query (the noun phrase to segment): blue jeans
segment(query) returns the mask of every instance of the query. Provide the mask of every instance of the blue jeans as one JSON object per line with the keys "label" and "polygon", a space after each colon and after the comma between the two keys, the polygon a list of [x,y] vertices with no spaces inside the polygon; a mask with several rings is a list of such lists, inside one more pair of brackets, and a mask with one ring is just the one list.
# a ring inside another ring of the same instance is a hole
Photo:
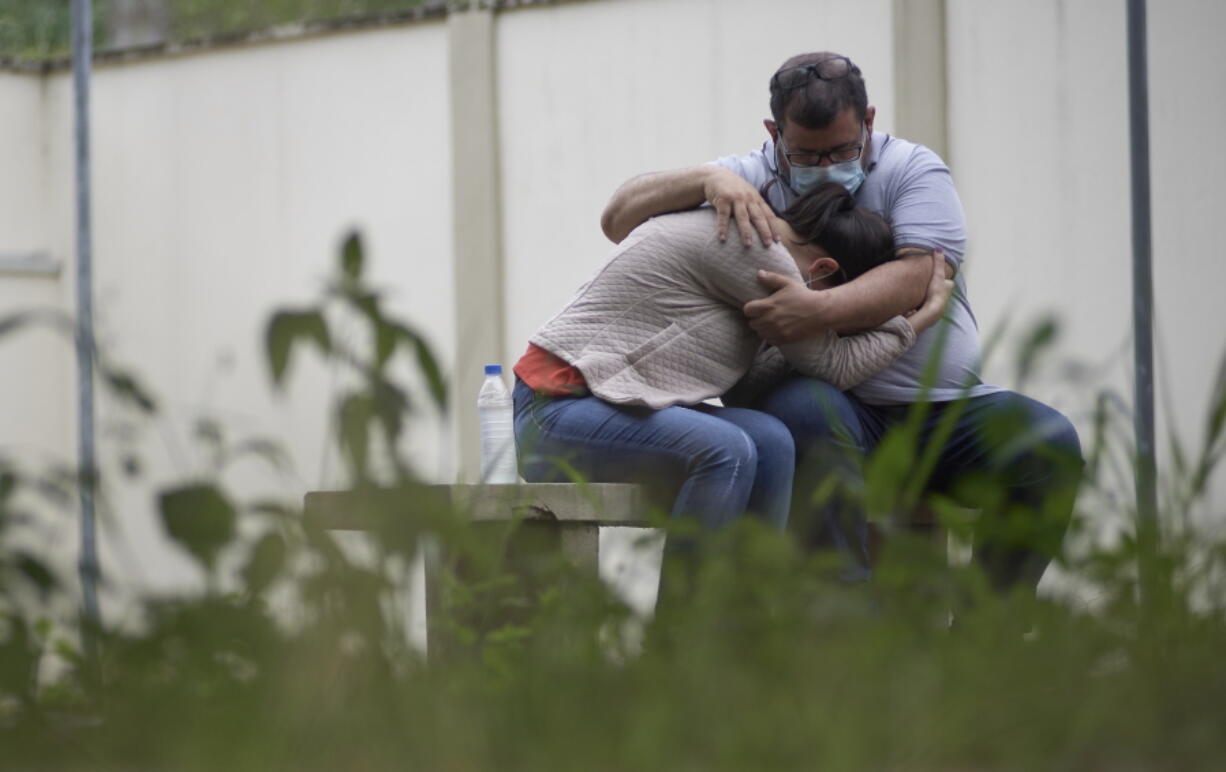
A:
{"label": "blue jeans", "polygon": [[[993,586],[1003,589],[1018,585],[1034,587],[1053,556],[1057,554],[1070,520],[1083,463],[1078,435],[1068,419],[1050,407],[1010,391],[951,402],[883,406],[866,404],[820,380],[793,376],[768,392],[752,405],[783,420],[794,438],[800,464],[794,520],[811,527],[801,537],[817,540],[819,533],[853,558],[859,577],[869,576],[864,505],[865,461],[890,433],[912,433],[889,450],[906,458],[910,473],[923,475],[923,490],[945,494],[981,511],[975,531],[975,558],[984,567]],[[831,475],[838,475],[841,492],[813,505],[812,492]],[[922,469],[924,448],[932,446],[931,469]]]}
{"label": "blue jeans", "polygon": [[[571,397],[539,396],[518,378],[514,389],[515,427],[522,476],[530,482],[565,481],[567,464],[593,482],[638,482],[671,495],[671,516],[693,518],[709,531],[721,527],[750,512],[780,530],[787,526],[795,464],[794,444],[788,430],[780,420],[751,409],[694,405],[660,409],[612,404],[593,396]],[[669,553],[681,546],[670,539]]]}

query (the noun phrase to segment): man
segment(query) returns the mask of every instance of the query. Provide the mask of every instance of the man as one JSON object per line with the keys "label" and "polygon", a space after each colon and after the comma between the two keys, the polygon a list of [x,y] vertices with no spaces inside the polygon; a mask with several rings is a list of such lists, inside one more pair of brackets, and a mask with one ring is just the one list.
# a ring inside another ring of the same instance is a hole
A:
{"label": "man", "polygon": [[[802,475],[815,485],[817,475],[838,475],[845,493],[824,499],[814,517],[826,526],[833,541],[855,558],[856,575],[869,575],[862,495],[865,460],[893,427],[908,427],[918,448],[935,448],[935,463],[925,481],[927,490],[951,494],[981,509],[975,552],[996,588],[1034,587],[1059,546],[1069,521],[1082,462],[1078,435],[1065,417],[1040,402],[981,382],[978,332],[961,267],[966,241],[964,215],[947,167],[932,150],[873,130],[876,109],[869,105],[861,71],[845,56],[823,52],[792,57],[770,78],[772,118],[764,121],[769,137],[761,149],[744,156],[728,156],[701,167],[643,175],[630,180],[614,194],[601,219],[606,234],[617,243],[649,216],[708,203],[717,209],[719,238],[727,238],[729,221],[735,219],[742,242],[776,239],[767,216],[770,207],[779,211],[817,184],[835,180],[855,194],[857,203],[883,215],[893,226],[900,257],[840,287],[816,292],[776,274],[762,273],[761,280],[774,294],[744,306],[753,326],[769,343],[789,342],[828,328],[847,331],[875,326],[922,303],[934,255],[942,255],[957,285],[944,323],[922,334],[914,347],[889,367],[845,394],[815,379],[793,377],[770,391],[752,405],[780,418],[794,435]],[[794,512],[794,520],[804,523],[804,512]]]}

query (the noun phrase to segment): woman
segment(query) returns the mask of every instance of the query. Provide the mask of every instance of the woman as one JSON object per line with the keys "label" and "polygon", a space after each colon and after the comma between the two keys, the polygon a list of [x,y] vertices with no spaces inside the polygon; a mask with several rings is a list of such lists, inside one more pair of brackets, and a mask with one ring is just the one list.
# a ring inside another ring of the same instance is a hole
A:
{"label": "woman", "polygon": [[937,259],[927,301],[908,320],[897,316],[875,330],[847,337],[828,332],[797,343],[768,348],[750,329],[741,310],[744,303],[767,295],[756,274],[762,268],[822,287],[849,280],[894,256],[893,236],[882,218],[859,207],[842,186],[830,183],[800,198],[774,223],[783,243],[746,248],[732,235],[724,243],[715,239],[715,211],[707,208],[665,215],[646,221],[621,242],[597,274],[532,337],[528,350],[515,366],[515,427],[523,476],[530,481],[565,480],[568,466],[596,482],[642,482],[672,486],[672,516],[694,518],[706,529],[718,528],[750,511],[779,529],[786,525],[794,466],[794,445],[784,425],[773,417],[750,409],[711,406],[702,402],[733,389],[760,388],[792,369],[847,389],[889,364],[914,342],[916,334],[939,320],[950,291],[942,261]]}

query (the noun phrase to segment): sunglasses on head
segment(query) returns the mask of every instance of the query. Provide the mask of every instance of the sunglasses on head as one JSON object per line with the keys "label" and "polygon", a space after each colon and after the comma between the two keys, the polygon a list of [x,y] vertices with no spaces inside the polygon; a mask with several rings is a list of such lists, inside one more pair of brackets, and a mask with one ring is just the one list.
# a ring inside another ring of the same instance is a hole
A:
{"label": "sunglasses on head", "polygon": [[853,74],[860,74],[859,68],[845,56],[834,56],[820,61],[777,71],[771,78],[771,89],[787,91],[805,86],[814,79],[827,81],[840,79]]}

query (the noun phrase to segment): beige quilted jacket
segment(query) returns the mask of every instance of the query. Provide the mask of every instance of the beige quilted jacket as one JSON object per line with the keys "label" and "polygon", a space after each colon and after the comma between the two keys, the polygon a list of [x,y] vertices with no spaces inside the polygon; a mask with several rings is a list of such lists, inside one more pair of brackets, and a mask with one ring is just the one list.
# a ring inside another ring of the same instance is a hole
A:
{"label": "beige quilted jacket", "polygon": [[704,208],[656,217],[637,227],[615,250],[593,279],[581,287],[572,300],[530,339],[581,370],[592,393],[607,401],[661,408],[677,404],[694,404],[726,392],[753,368],[752,379],[761,384],[783,376],[791,368],[846,390],[888,365],[914,343],[915,333],[908,321],[897,316],[876,330],[843,337],[829,331],[801,342],[765,348],[740,311],[744,303],[768,294],[757,279],[756,270],[764,269],[801,280],[794,261],[783,245],[743,247],[734,227],[723,244],[715,238],[715,211]]}

